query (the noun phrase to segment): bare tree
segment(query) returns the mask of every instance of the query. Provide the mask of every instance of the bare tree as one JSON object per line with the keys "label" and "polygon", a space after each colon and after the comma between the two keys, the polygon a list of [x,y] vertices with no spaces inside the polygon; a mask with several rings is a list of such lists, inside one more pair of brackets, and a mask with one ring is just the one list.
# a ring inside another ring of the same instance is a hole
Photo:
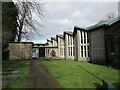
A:
{"label": "bare tree", "polygon": [[105,18],[102,19],[97,22],[100,23],[101,23],[111,19],[118,16],[117,15],[116,13],[108,13]]}
{"label": "bare tree", "polygon": [[43,4],[39,2],[30,2],[27,0],[18,0],[16,4],[17,7],[19,12],[18,13],[17,22],[18,20],[18,24],[17,27],[18,25],[17,30],[17,41],[20,42],[22,38],[22,35],[26,35],[24,34],[28,33],[28,29],[30,32],[38,32],[38,30],[35,25],[37,24],[38,25],[42,27],[44,27],[32,16],[35,16],[35,14],[38,15],[40,20],[43,21],[44,20],[43,17],[43,9],[42,11]]}

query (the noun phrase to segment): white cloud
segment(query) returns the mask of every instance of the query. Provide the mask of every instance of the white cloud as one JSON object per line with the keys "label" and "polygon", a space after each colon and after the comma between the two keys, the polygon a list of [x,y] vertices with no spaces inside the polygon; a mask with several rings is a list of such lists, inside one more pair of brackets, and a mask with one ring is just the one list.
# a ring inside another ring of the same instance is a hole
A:
{"label": "white cloud", "polygon": [[72,7],[71,8],[71,3],[67,3],[59,2],[60,3],[56,2],[51,3],[47,2],[45,7],[46,7],[47,12],[50,13],[50,14],[63,12],[71,9]]}
{"label": "white cloud", "polygon": [[78,10],[76,10],[73,14],[74,17],[78,17],[81,16],[80,11]]}
{"label": "white cloud", "polygon": [[73,21],[66,18],[64,19],[58,19],[57,22],[58,24],[65,25],[73,25]]}
{"label": "white cloud", "polygon": [[102,3],[94,2],[76,2],[78,3],[74,2],[70,3],[71,2],[58,2],[60,3],[56,2],[50,2],[45,4],[45,16],[46,22],[43,22],[39,21],[38,16],[35,16],[36,19],[43,25],[44,25],[44,28],[41,28],[39,25],[38,28],[42,31],[38,32],[44,36],[38,37],[34,36],[34,38],[40,41],[41,39],[41,41],[47,39],[48,39],[53,36],[56,36],[56,34],[63,34],[63,31],[73,31],[74,24],[75,25],[83,27],[86,27],[94,23],[96,23],[104,16],[108,13],[113,12],[118,12],[118,7],[117,3],[101,2]]}
{"label": "white cloud", "polygon": [[69,19],[65,18],[63,19],[48,19],[47,22],[49,24],[56,24],[62,26],[62,25],[65,26],[69,26],[73,25],[73,21]]}

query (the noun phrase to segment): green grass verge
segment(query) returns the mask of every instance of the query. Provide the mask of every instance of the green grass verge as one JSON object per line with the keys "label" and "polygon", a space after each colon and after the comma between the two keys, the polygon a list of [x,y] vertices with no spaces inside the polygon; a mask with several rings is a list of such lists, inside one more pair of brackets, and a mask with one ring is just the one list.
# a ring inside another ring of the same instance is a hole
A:
{"label": "green grass verge", "polygon": [[10,60],[6,61],[3,61],[2,63],[3,71],[6,71],[4,72],[9,71],[14,70],[12,71],[16,70],[21,71],[19,73],[15,73],[16,77],[6,78],[8,77],[2,79],[5,80],[12,80],[12,83],[8,84],[10,85],[4,86],[2,87],[5,88],[27,88],[28,75],[30,66],[30,61],[26,60],[18,61],[20,60]]}
{"label": "green grass verge", "polygon": [[83,62],[77,62],[61,60],[44,60],[40,62],[49,70],[52,75],[56,77],[56,79],[64,86],[62,87],[69,88],[97,88],[102,87],[102,81],[100,80],[104,79],[108,79],[114,86],[119,87],[120,87],[120,82],[118,81],[120,81],[118,77],[118,73],[120,73],[120,70],[111,69],[101,65],[92,64]]}

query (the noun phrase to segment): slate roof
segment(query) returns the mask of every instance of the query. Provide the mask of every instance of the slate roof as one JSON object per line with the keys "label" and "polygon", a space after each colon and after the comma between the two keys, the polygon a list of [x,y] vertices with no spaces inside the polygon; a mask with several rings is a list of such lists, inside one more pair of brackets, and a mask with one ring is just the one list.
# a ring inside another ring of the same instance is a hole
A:
{"label": "slate roof", "polygon": [[51,37],[51,39],[56,40],[56,37]]}
{"label": "slate roof", "polygon": [[63,32],[70,35],[73,35],[73,32],[67,31]]}
{"label": "slate roof", "polygon": [[51,42],[51,40],[48,39],[46,40]]}
{"label": "slate roof", "polygon": [[63,38],[63,35],[55,35],[58,37]]}
{"label": "slate roof", "polygon": [[118,17],[116,17],[102,23],[99,23],[92,26],[86,27],[75,26],[75,28],[77,28],[85,30],[90,30],[103,26],[109,26],[120,20],[120,16]]}

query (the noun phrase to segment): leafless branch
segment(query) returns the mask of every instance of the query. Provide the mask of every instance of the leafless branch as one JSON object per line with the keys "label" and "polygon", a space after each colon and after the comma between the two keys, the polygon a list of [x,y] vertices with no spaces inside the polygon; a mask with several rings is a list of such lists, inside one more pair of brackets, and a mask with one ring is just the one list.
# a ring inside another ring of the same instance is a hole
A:
{"label": "leafless branch", "polygon": [[30,30],[28,31],[34,32],[38,32],[39,31],[36,27],[35,25],[40,25],[38,26],[44,27],[40,24],[41,23],[37,21],[33,16],[33,12],[36,14],[38,14],[40,20],[43,21],[44,21],[43,9],[42,8],[44,4],[37,2],[30,2],[27,0],[18,0],[17,4],[16,2],[16,7],[17,7],[19,12],[18,13],[18,18],[17,16],[18,21],[17,19],[18,23],[18,26],[17,24],[18,28],[17,32],[19,32],[17,34],[18,38],[18,42],[20,42],[23,34],[29,33],[24,31],[23,32],[23,27],[26,27]]}

